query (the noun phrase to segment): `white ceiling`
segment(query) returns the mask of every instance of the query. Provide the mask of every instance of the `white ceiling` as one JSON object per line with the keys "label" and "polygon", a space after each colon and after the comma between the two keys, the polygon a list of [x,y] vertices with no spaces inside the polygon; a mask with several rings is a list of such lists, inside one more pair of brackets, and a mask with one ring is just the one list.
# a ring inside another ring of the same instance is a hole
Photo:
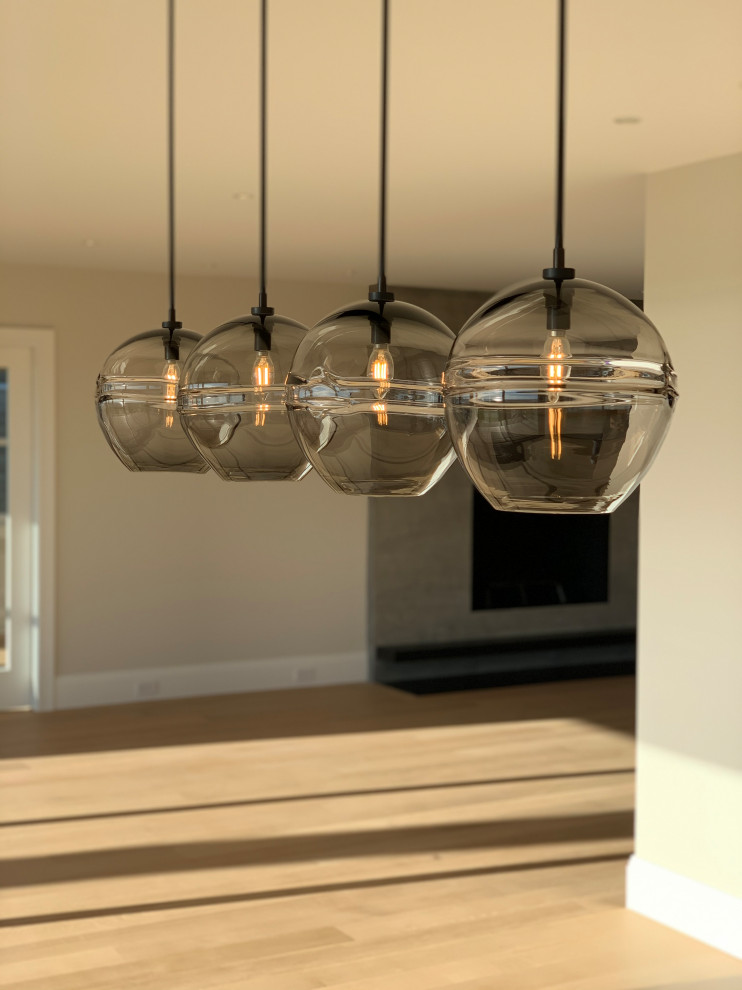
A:
{"label": "white ceiling", "polygon": [[[554,148],[555,0],[391,0],[389,277],[393,283],[489,289],[536,273],[550,261]],[[0,256],[3,260],[134,270],[165,270],[165,0],[0,0]],[[570,3],[567,224],[568,261],[585,277],[605,281],[632,296],[642,292],[643,178],[646,173],[742,151],[742,0],[574,0]],[[378,154],[379,0],[270,0],[269,274],[273,277],[363,283],[375,278]],[[256,264],[257,0],[177,0],[177,170],[179,271],[230,275],[254,273]],[[625,115],[642,118],[637,124],[613,123]]]}

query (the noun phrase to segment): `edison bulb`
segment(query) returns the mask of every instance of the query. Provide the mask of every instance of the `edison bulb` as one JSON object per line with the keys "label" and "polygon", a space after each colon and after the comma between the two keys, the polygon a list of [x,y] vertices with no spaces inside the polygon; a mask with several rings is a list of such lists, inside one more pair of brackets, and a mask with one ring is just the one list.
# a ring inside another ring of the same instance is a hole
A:
{"label": "edison bulb", "polygon": [[366,372],[367,376],[383,384],[379,386],[380,390],[384,387],[388,387],[394,376],[394,365],[392,356],[387,346],[383,344],[378,344],[373,347],[370,355]]}
{"label": "edison bulb", "polygon": [[255,408],[254,425],[258,427],[265,427],[267,415],[270,409],[267,390],[273,386],[275,377],[275,368],[269,350],[259,350],[253,367],[252,378],[254,386],[257,391],[256,398],[259,400]]}
{"label": "edison bulb", "polygon": [[169,429],[173,427],[174,423],[174,416],[177,399],[177,392],[180,374],[179,373],[179,364],[175,361],[170,359],[167,363],[164,375],[165,383],[165,401],[167,404],[167,409],[165,419],[165,426]]}
{"label": "edison bulb", "polygon": [[266,388],[270,387],[274,384],[275,372],[274,364],[269,351],[265,350],[259,350],[253,368],[252,376],[253,384],[256,388]]}
{"label": "edison bulb", "polygon": [[[375,344],[371,352],[366,371],[366,375],[379,383],[377,391],[378,398],[382,400],[388,392],[394,373],[393,359],[389,350],[385,344]],[[382,401],[372,403],[372,409],[376,413],[377,425],[388,426],[388,413],[386,404]]]}
{"label": "edison bulb", "polygon": [[540,371],[548,383],[547,393],[550,406],[548,410],[548,426],[551,460],[561,460],[563,449],[562,437],[563,409],[558,405],[562,386],[570,375],[571,367],[566,363],[572,356],[571,348],[565,334],[558,331],[552,331],[546,340],[541,356],[549,361]]}
{"label": "edison bulb", "polygon": [[566,363],[572,356],[570,345],[565,334],[554,330],[546,340],[541,356],[549,362],[544,368],[542,373],[549,383],[553,383],[556,386],[563,384],[571,372],[570,366]]}

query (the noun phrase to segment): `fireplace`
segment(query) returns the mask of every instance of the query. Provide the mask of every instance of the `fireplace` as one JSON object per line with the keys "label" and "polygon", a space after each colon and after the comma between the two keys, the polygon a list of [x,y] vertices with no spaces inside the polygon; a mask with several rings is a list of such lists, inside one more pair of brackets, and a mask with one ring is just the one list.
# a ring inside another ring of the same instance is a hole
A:
{"label": "fireplace", "polygon": [[635,658],[638,492],[609,517],[562,517],[497,513],[475,491],[457,463],[430,493],[420,499],[374,500],[371,504],[371,648],[375,681],[421,691],[590,676],[633,673]]}
{"label": "fireplace", "polygon": [[472,608],[476,610],[519,608],[553,605],[607,602],[609,597],[609,556],[610,516],[554,515],[537,515],[497,512],[477,491],[473,489],[472,536]]}

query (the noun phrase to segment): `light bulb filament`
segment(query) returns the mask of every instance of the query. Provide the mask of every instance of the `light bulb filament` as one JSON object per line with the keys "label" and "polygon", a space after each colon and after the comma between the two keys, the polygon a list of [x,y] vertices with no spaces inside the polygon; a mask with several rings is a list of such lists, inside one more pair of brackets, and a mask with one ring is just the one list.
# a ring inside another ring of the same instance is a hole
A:
{"label": "light bulb filament", "polygon": [[272,359],[268,351],[258,351],[252,372],[253,384],[256,388],[266,388],[272,386],[274,382],[275,370]]}
{"label": "light bulb filament", "polygon": [[562,418],[563,412],[560,408],[554,409],[548,409],[549,422],[550,444],[550,452],[552,460],[560,460],[562,455]]}
{"label": "light bulb filament", "polygon": [[177,399],[177,394],[179,379],[179,370],[177,362],[173,361],[169,361],[166,366],[164,375],[165,381],[165,401],[174,404]]}
{"label": "light bulb filament", "polygon": [[386,409],[386,405],[382,402],[372,403],[372,408],[376,414],[378,426],[379,424],[384,426],[388,425],[388,414]]}
{"label": "light bulb filament", "polygon": [[373,361],[371,367],[371,377],[378,381],[389,381],[389,363],[385,355],[382,354],[377,356]]}
{"label": "light bulb filament", "polygon": [[368,363],[366,372],[367,376],[378,382],[390,383],[394,374],[394,368],[392,356],[388,348],[382,345],[375,345],[371,353]]}
{"label": "light bulb filament", "polygon": [[565,384],[571,373],[569,360],[572,356],[570,345],[564,333],[551,333],[547,339],[541,356],[549,363],[542,367],[541,372],[546,379],[549,402],[554,404],[548,411],[548,425],[550,445],[550,455],[552,460],[560,460],[562,456],[562,441],[563,411],[558,404]]}
{"label": "light bulb filament", "polygon": [[179,369],[177,361],[167,361],[164,374],[165,388],[165,393],[164,398],[166,403],[165,428],[170,429],[173,427],[175,418],[173,409],[176,405],[179,380]]}
{"label": "light bulb filament", "polygon": [[394,366],[391,353],[385,345],[375,344],[368,361],[366,375],[378,383],[377,392],[379,399],[383,399],[391,384],[394,374]]}
{"label": "light bulb filament", "polygon": [[555,387],[562,386],[570,375],[571,367],[565,362],[572,356],[570,347],[565,335],[555,335],[548,337],[541,355],[549,362],[542,370],[549,384]]}

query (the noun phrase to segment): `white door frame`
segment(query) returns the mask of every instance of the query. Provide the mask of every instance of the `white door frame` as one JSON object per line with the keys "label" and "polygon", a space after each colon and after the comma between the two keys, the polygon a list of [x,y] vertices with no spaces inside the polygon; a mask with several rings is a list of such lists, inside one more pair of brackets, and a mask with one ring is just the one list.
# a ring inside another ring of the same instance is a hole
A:
{"label": "white door frame", "polygon": [[31,397],[32,419],[30,426],[30,453],[32,478],[30,575],[31,579],[31,623],[30,652],[31,674],[31,706],[36,710],[51,710],[55,704],[55,506],[56,466],[55,337],[53,329],[0,326],[0,349],[22,349],[31,356]]}

